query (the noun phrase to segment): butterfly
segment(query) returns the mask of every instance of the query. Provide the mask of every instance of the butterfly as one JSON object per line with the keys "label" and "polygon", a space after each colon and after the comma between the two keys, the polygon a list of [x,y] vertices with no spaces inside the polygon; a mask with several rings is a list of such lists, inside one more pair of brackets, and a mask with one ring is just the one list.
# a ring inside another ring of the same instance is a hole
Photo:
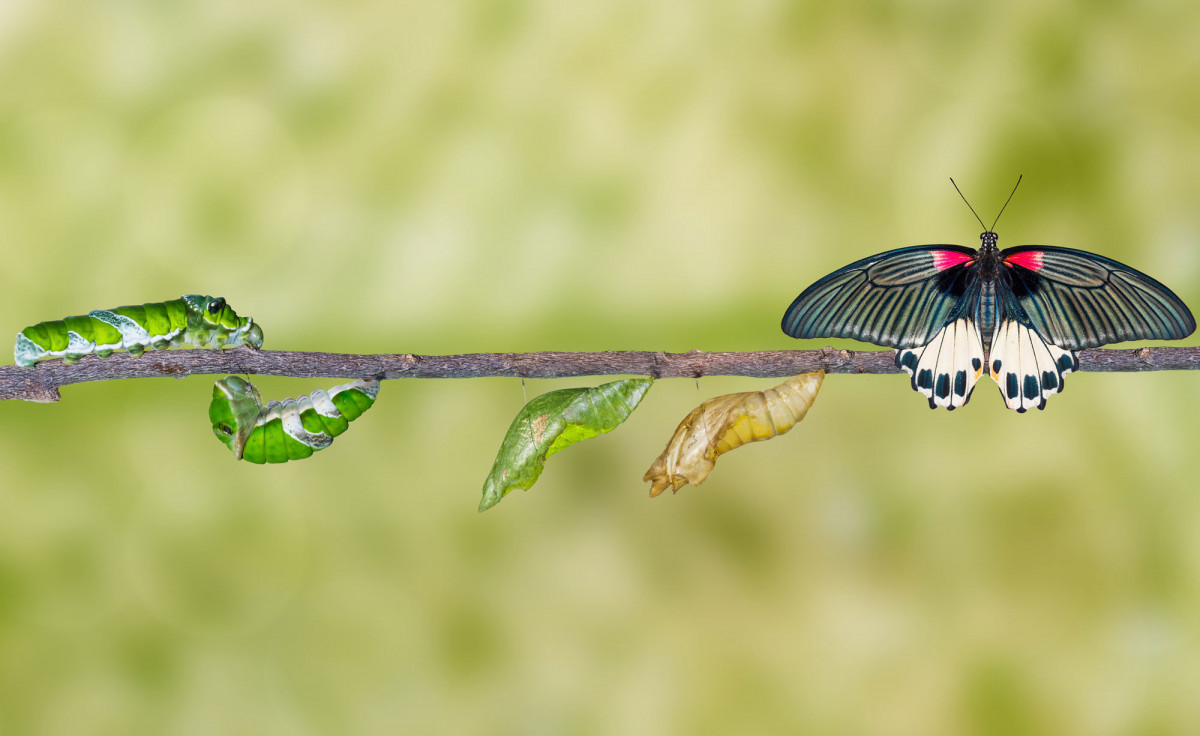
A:
{"label": "butterfly", "polygon": [[964,406],[985,370],[997,384],[1007,407],[1022,413],[1033,407],[1043,410],[1048,397],[1062,391],[1065,375],[1080,368],[1076,351],[1122,341],[1141,339],[1181,339],[1197,327],[1192,313],[1177,295],[1153,278],[1119,262],[1090,252],[1055,246],[1023,245],[1000,250],[994,229],[999,214],[991,227],[984,226],[979,250],[957,245],[920,245],[891,250],[856,261],[818,280],[797,296],[783,316],[782,330],[794,338],[841,337],[896,348],[896,365],[910,375],[912,388],[926,397],[931,408]]}

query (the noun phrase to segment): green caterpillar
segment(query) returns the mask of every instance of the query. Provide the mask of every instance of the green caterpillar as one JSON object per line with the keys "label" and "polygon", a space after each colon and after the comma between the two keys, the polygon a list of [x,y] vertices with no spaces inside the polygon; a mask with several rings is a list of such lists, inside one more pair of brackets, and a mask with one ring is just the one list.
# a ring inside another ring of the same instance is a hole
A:
{"label": "green caterpillar", "polygon": [[91,353],[106,359],[116,350],[124,350],[137,357],[147,349],[156,350],[186,346],[217,349],[245,345],[258,349],[263,343],[263,331],[250,317],[240,318],[223,298],[197,295],[185,295],[178,299],[157,303],[119,307],[108,310],[95,310],[86,315],[39,323],[26,328],[17,335],[13,354],[17,365],[27,367],[46,359],[62,357],[64,364],[70,364]]}
{"label": "green caterpillar", "polygon": [[277,401],[273,400],[264,406],[258,388],[245,379],[231,375],[216,382],[209,413],[214,433],[218,439],[232,450],[236,458],[254,463],[280,463],[309,457],[316,451],[329,447],[334,437],[346,431],[349,422],[357,418],[374,404],[379,388],[379,382],[358,380],[326,391],[317,389],[309,395]]}

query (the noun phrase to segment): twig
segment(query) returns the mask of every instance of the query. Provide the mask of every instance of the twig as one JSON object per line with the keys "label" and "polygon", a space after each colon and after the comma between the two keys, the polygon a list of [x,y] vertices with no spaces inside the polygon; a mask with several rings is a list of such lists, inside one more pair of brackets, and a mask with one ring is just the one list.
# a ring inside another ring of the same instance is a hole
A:
{"label": "twig", "polygon": [[[59,401],[59,386],[92,381],[232,373],[302,377],[363,378],[467,378],[492,377],[553,378],[593,375],[648,375],[656,378],[717,376],[782,377],[818,370],[834,373],[897,373],[892,350],[856,351],[827,348],[815,350],[707,353],[699,351],[676,353],[639,351],[508,353],[487,353],[431,356],[408,354],[367,355],[237,349],[224,351],[190,350],[148,352],[137,358],[121,352],[103,360],[91,355],[68,367],[57,360],[40,363],[32,368],[0,365],[0,400],[18,399],[39,402]],[[1200,369],[1200,347],[1145,347],[1125,350],[1093,349],[1079,352],[1082,371],[1127,372]]]}

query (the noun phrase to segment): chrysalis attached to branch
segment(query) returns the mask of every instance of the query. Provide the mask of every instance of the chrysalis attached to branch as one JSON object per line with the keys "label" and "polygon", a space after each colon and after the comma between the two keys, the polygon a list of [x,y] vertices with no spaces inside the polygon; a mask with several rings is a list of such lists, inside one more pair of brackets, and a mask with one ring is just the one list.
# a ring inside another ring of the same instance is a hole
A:
{"label": "chrysalis attached to branch", "polygon": [[705,401],[685,417],[662,453],[649,468],[642,480],[652,482],[650,496],[657,496],[669,487],[675,492],[685,484],[700,485],[713,470],[717,457],[748,442],[766,440],[785,433],[804,417],[814,401],[825,374],[820,371],[794,377],[773,389],[724,395]]}
{"label": "chrysalis attached to branch", "polygon": [[528,489],[537,481],[549,456],[575,443],[611,431],[621,424],[637,407],[651,386],[652,379],[626,379],[591,388],[576,388],[553,391],[534,398],[525,405],[511,424],[484,485],[479,510],[484,511],[493,506],[513,489]]}
{"label": "chrysalis attached to branch", "polygon": [[17,335],[14,351],[16,365],[29,367],[42,360],[61,357],[66,365],[92,352],[104,359],[119,349],[136,356],[147,350],[187,347],[220,349],[247,345],[255,349],[262,348],[263,331],[250,317],[240,318],[222,297],[185,295],[178,299],[157,303],[119,307],[108,310],[95,310],[86,315],[39,323],[26,328]]}
{"label": "chrysalis attached to branch", "polygon": [[358,380],[326,391],[317,389],[309,395],[277,401],[272,400],[264,407],[257,387],[238,376],[228,376],[216,382],[209,413],[214,433],[218,439],[232,450],[236,458],[259,464],[280,463],[309,457],[316,451],[329,447],[334,437],[346,431],[349,422],[357,418],[374,404],[379,388],[379,382]]}

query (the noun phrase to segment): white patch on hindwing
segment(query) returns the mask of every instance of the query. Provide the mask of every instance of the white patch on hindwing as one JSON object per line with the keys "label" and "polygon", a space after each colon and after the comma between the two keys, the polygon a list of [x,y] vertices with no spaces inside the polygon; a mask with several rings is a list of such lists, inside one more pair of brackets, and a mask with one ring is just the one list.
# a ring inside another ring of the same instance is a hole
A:
{"label": "white patch on hindwing", "polygon": [[966,404],[976,383],[982,374],[984,357],[982,344],[975,322],[967,318],[961,318],[946,325],[924,346],[900,349],[896,353],[896,364],[910,375],[912,388],[927,397],[930,408],[943,407],[952,409]]}
{"label": "white patch on hindwing", "polygon": [[1047,342],[1033,329],[1013,320],[1009,319],[999,322],[994,333],[988,358],[990,375],[996,382],[1008,408],[1022,412],[1034,407],[1042,410],[1049,396],[1062,391],[1065,374],[1078,370],[1079,363],[1075,353]]}

